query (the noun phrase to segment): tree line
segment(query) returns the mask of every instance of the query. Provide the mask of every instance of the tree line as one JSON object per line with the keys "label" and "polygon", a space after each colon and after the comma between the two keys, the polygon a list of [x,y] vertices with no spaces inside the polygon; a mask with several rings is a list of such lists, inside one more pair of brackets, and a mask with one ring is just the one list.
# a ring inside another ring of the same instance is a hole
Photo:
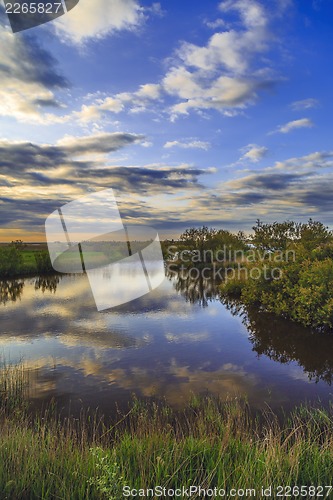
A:
{"label": "tree line", "polygon": [[[237,263],[238,272],[234,272],[221,285],[221,296],[237,297],[246,306],[256,307],[258,311],[271,312],[318,330],[333,330],[333,232],[321,222],[310,219],[305,223],[290,221],[267,223],[257,220],[252,229],[252,234],[246,235],[243,231],[234,234],[226,230],[219,230],[205,226],[187,229],[176,242],[168,242],[176,245],[178,249],[197,250],[201,252],[210,249],[225,251],[226,248],[243,251],[243,261]],[[261,258],[249,258],[255,254]]]}

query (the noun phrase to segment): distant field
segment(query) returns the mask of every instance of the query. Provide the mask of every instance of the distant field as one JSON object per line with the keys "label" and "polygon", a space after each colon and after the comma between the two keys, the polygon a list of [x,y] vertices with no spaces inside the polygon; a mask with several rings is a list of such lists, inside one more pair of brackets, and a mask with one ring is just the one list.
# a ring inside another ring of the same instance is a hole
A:
{"label": "distant field", "polygon": [[[84,261],[86,268],[93,268],[105,266],[110,263],[110,259],[104,253],[93,251],[84,252]],[[66,269],[73,272],[82,271],[82,266],[80,262],[78,265],[78,257],[76,249],[74,252],[68,251],[62,254],[58,254],[61,255],[61,262],[64,272]]]}
{"label": "distant field", "polygon": [[[107,265],[110,261],[107,256],[99,252],[92,252],[84,252],[84,258],[85,262],[89,262],[89,267],[96,266],[103,266]],[[31,268],[35,268],[37,271],[35,256],[36,252],[40,252],[42,249],[45,250],[46,246],[43,248],[34,248],[33,250],[27,249],[23,250],[22,254],[23,258],[23,267]],[[63,254],[62,255],[63,262],[66,267],[66,265],[70,266],[72,261],[74,266],[77,262],[77,252],[73,253],[69,251]]]}
{"label": "distant field", "polygon": [[31,267],[35,267],[36,265],[35,257],[34,254],[35,254],[37,250],[33,251],[29,250],[25,250],[22,252],[23,260],[23,265],[24,267],[28,266]]}
{"label": "distant field", "polygon": [[[38,273],[49,273],[54,271],[48,257],[47,246],[46,244],[26,244],[20,252],[22,257],[22,261],[20,265],[15,266],[10,272],[1,272],[1,261],[0,264],[0,276],[5,278],[12,277],[16,277],[22,275],[30,275]],[[128,256],[123,254],[119,249],[112,252],[112,255],[108,255],[104,252],[91,250],[91,251],[84,251],[84,260],[86,269],[91,268],[89,269],[105,266],[111,262],[116,262]],[[77,248],[74,252],[68,251],[62,254],[62,260],[63,272],[77,272],[82,272],[82,266],[80,261],[78,264],[77,255]],[[44,254],[44,258],[48,261],[47,267],[38,268],[37,262],[39,253]],[[10,246],[8,244],[0,243],[0,249]]]}
{"label": "distant field", "polygon": [[[38,251],[47,250],[47,244],[45,243],[24,243],[24,250],[27,251]],[[0,242],[0,248],[3,247],[9,246],[10,244],[11,243],[6,243]]]}
{"label": "distant field", "polygon": [[[21,257],[21,261],[17,261],[17,254],[9,252],[9,254],[6,249],[10,250],[10,245],[8,244],[0,243],[0,277],[5,278],[13,278],[26,275],[32,275],[41,272],[50,272],[51,263],[48,263],[46,269],[44,266],[42,271],[37,265],[38,258],[36,259],[37,255],[43,254],[48,255],[46,244],[25,244],[23,249],[18,250]],[[48,258],[43,257],[44,261],[47,262]]]}

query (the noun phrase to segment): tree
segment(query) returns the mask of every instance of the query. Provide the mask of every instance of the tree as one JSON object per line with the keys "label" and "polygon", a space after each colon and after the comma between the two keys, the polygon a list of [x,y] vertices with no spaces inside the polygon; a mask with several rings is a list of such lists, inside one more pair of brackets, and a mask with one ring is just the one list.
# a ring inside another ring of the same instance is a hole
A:
{"label": "tree", "polygon": [[289,243],[298,239],[299,238],[300,224],[292,221],[287,221],[280,223],[276,221],[269,224],[265,224],[258,219],[255,226],[253,226],[254,235],[252,237],[252,242],[256,247],[257,249],[265,251],[275,251],[279,250],[282,251],[286,250]]}
{"label": "tree", "polygon": [[38,273],[45,274],[51,273],[55,272],[50,259],[49,252],[46,250],[42,251],[40,251],[35,253],[34,255],[37,269]]}
{"label": "tree", "polygon": [[10,244],[10,245],[0,248],[0,277],[8,277],[18,275],[21,269],[23,261],[22,253],[20,248],[14,243]]}
{"label": "tree", "polygon": [[192,228],[188,229],[180,236],[180,240],[185,243],[187,247],[191,250],[197,250],[202,258],[205,249],[208,249],[208,243],[211,243],[214,237],[217,233],[217,230],[213,228],[208,228],[207,226],[203,226],[199,228]]}
{"label": "tree", "polygon": [[192,228],[188,229],[181,235],[180,240],[184,245],[184,248],[195,252],[200,255],[196,262],[202,261],[209,262],[215,261],[218,252],[221,259],[221,252],[223,253],[226,260],[230,260],[237,251],[243,251],[247,249],[244,233],[240,232],[236,235],[227,230],[222,229],[218,230],[214,228],[209,228],[205,225],[200,228]]}
{"label": "tree", "polygon": [[306,250],[310,251],[320,246],[321,245],[325,245],[333,241],[333,236],[331,231],[322,223],[318,221],[315,221],[310,218],[308,222],[300,225],[300,241]]}
{"label": "tree", "polygon": [[310,251],[322,244],[327,244],[333,240],[331,231],[320,222],[314,221],[310,218],[307,223],[299,223],[287,220],[281,223],[276,221],[272,223],[264,224],[258,219],[253,227],[254,234],[252,237],[252,242],[259,250],[270,251],[285,251],[289,247],[291,243],[296,244],[301,244],[305,250]]}

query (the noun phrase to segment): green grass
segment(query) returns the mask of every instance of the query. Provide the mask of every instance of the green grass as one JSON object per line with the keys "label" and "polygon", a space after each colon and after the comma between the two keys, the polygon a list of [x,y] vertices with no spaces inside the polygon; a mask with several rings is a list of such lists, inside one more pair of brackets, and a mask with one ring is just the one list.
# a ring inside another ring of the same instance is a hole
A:
{"label": "green grass", "polygon": [[29,265],[35,265],[35,251],[31,251],[27,250],[28,251],[23,250],[25,251],[22,251],[23,259],[23,264],[28,266]]}
{"label": "green grass", "polygon": [[[49,261],[48,252],[43,246],[32,249],[19,249],[20,258],[15,261],[10,267],[7,265],[8,253],[4,253],[5,247],[0,248],[0,279],[15,278],[22,276],[26,276],[40,274],[55,273],[54,269]],[[110,263],[110,257],[100,252],[91,250],[84,253],[85,261],[89,263],[90,268],[105,266]],[[82,270],[81,259],[78,263],[77,252],[75,249],[74,252],[67,251],[62,257],[62,265],[73,271]],[[124,257],[119,251],[112,254],[112,260],[115,261]]]}
{"label": "green grass", "polygon": [[0,425],[0,497],[11,499],[92,499],[103,498],[119,500],[123,498],[122,489],[124,485],[139,489],[160,485],[167,488],[195,485],[208,488],[257,488],[281,485],[332,485],[333,441],[333,409],[327,410],[302,407],[280,420],[270,411],[254,416],[245,402],[234,401],[224,402],[211,398],[195,399],[182,411],[175,411],[165,404],[145,403],[134,400],[127,414],[118,416],[114,423],[108,425],[95,414],[90,416],[82,412],[80,418],[59,418],[54,407],[32,418],[24,401],[29,389],[29,381],[22,367],[6,367],[0,374]]}
{"label": "green grass", "polygon": [[[85,265],[89,264],[89,268],[101,267],[110,264],[110,258],[103,253],[95,251],[84,251],[84,259]],[[81,258],[78,262],[78,257],[77,250],[75,249],[72,251],[68,251],[61,255],[61,263],[64,268],[72,269],[74,271],[82,270]]]}
{"label": "green grass", "polygon": [[[15,248],[2,245],[0,248],[0,279],[15,278],[21,276],[35,275],[39,272],[37,261],[38,263],[38,256],[41,252],[39,248],[34,249],[15,249]],[[43,254],[48,251],[42,250]]]}
{"label": "green grass", "polygon": [[32,251],[26,250],[28,251],[23,250],[22,253],[23,260],[22,265],[23,270],[37,272],[36,260],[35,257],[36,251]]}

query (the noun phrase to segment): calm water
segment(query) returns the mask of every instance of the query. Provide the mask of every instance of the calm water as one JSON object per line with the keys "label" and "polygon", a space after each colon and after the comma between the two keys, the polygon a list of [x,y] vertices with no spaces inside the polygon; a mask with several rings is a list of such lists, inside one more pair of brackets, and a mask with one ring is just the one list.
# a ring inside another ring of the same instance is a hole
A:
{"label": "calm water", "polygon": [[217,288],[210,282],[185,282],[171,276],[156,290],[149,295],[118,308],[98,313],[85,275],[71,276],[37,278],[0,283],[0,356],[13,363],[23,359],[26,367],[31,371],[33,383],[31,397],[36,406],[54,397],[59,404],[74,411],[83,405],[89,407],[100,407],[102,411],[111,411],[117,402],[121,406],[131,400],[133,394],[146,398],[163,398],[176,407],[180,407],[195,393],[218,395],[223,398],[246,395],[253,408],[261,408],[267,403],[274,409],[291,407],[305,401],[320,402],[325,405],[332,399],[333,357],[333,335],[320,335],[270,315],[250,311],[246,314],[234,304],[223,304],[219,298]]}

